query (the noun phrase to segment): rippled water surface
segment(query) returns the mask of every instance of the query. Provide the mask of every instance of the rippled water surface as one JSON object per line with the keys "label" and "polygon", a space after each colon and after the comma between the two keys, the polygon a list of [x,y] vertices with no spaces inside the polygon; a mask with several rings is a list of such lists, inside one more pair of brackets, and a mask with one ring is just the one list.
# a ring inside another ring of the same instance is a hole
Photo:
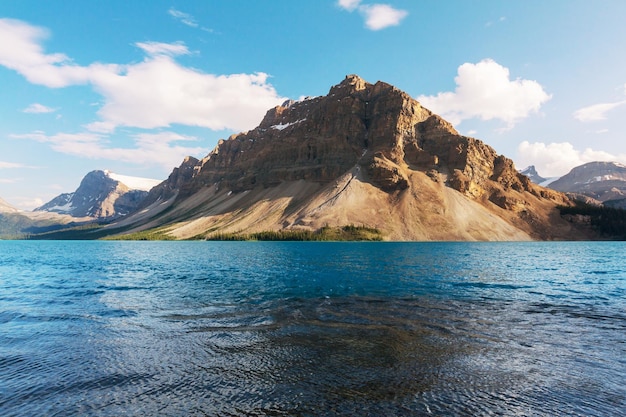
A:
{"label": "rippled water surface", "polygon": [[13,242],[0,242],[0,416],[130,415],[191,416],[416,416],[423,415],[609,416],[626,414],[626,243],[349,243],[139,242]]}

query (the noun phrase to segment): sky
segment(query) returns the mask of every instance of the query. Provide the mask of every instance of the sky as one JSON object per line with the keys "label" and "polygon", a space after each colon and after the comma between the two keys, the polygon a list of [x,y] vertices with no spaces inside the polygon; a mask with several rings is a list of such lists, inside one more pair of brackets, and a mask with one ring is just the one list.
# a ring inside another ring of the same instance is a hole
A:
{"label": "sky", "polygon": [[202,158],[216,146],[218,140],[257,127],[267,110],[289,99],[324,95],[349,74],[357,74],[369,82],[386,81],[416,98],[421,104],[453,123],[459,133],[480,139],[514,161],[518,169],[534,164],[542,177],[563,176],[573,167],[596,160],[626,162],[626,0],[381,0],[177,0],[144,2],[121,0],[0,0],[0,198],[21,209],[30,210],[65,192],[73,192],[87,173],[98,168],[129,176],[163,179],[188,155]]}

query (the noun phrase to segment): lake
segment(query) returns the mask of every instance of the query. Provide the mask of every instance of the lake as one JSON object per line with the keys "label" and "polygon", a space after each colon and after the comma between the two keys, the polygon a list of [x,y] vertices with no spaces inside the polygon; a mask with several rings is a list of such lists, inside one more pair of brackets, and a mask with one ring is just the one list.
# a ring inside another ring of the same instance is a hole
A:
{"label": "lake", "polygon": [[610,416],[626,414],[626,242],[427,243],[205,242],[0,241],[0,416],[131,416],[466,416],[497,415],[532,416]]}

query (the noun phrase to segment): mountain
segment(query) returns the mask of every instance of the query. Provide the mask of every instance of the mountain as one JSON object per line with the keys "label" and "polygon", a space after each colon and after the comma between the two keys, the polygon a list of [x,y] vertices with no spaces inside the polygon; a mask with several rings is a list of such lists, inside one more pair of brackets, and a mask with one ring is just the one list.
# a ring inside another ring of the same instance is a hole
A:
{"label": "mountain", "polygon": [[101,219],[110,219],[126,215],[135,210],[147,195],[150,188],[161,181],[118,175],[108,171],[95,170],[86,175],[75,192],[61,194],[42,206],[35,209],[35,211],[44,211],[70,215],[74,217],[87,217]]}
{"label": "mountain", "polygon": [[79,219],[64,215],[54,213],[22,211],[12,206],[0,198],[0,239],[7,238],[22,238],[29,235],[51,231],[82,224],[88,220],[85,219]]}
{"label": "mountain", "polygon": [[550,188],[563,192],[581,194],[599,201],[606,205],[616,207],[626,207],[626,166],[616,162],[592,162],[573,168],[570,172],[549,185]]}
{"label": "mountain", "polygon": [[528,177],[532,182],[536,184],[540,184],[547,180],[546,178],[540,176],[536,170],[535,166],[531,165],[522,170],[520,170],[520,173]]}
{"label": "mountain", "polygon": [[326,96],[287,102],[268,111],[258,128],[223,139],[204,159],[188,158],[163,182],[151,190],[138,211],[105,227],[100,233],[121,234],[152,231],[170,239],[210,238],[218,233],[240,234],[267,231],[315,231],[327,227],[358,225],[379,229],[385,240],[493,240],[580,239],[589,238],[587,231],[561,217],[556,206],[572,204],[564,194],[538,186],[516,170],[512,161],[477,139],[461,135],[450,124],[392,85],[382,82],[371,84],[352,74],[331,89]]}
{"label": "mountain", "polygon": [[528,177],[534,183],[539,185],[543,187],[547,187],[553,182],[560,178],[558,177],[549,177],[547,178],[540,176],[534,165],[531,165],[526,168],[519,171],[522,174]]}

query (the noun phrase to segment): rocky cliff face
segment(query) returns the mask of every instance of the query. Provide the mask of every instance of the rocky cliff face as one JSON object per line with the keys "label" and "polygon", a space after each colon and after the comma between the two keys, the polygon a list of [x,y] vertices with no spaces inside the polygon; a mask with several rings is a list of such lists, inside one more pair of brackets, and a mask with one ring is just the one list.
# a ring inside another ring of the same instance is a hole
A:
{"label": "rocky cliff face", "polygon": [[[461,135],[446,121],[424,108],[407,94],[384,82],[369,83],[352,74],[332,88],[327,96],[287,102],[270,110],[257,128],[219,142],[218,146],[202,160],[188,159],[163,183],[152,190],[144,205],[144,215],[134,218],[137,229],[176,224],[168,229],[175,237],[188,237],[214,231],[237,231],[265,229],[313,228],[329,224],[364,224],[383,229],[389,239],[491,240],[572,238],[570,227],[561,220],[554,206],[570,202],[563,194],[537,186],[515,169],[513,162],[479,140]],[[166,200],[170,209],[165,218],[155,209],[157,202],[162,207]],[[152,207],[154,216],[148,222],[146,214]]]}
{"label": "rocky cliff face", "polygon": [[613,162],[592,162],[574,168],[567,174],[549,185],[550,188],[564,192],[581,194],[609,205],[620,205],[615,202],[626,199],[626,166]]}
{"label": "rocky cliff face", "polygon": [[63,193],[44,205],[35,209],[35,211],[44,211],[70,215],[74,217],[88,217],[100,219],[110,219],[126,215],[137,209],[149,192],[142,190],[134,190],[111,177],[108,172],[97,170],[89,173],[84,177],[76,191],[72,193]]}

